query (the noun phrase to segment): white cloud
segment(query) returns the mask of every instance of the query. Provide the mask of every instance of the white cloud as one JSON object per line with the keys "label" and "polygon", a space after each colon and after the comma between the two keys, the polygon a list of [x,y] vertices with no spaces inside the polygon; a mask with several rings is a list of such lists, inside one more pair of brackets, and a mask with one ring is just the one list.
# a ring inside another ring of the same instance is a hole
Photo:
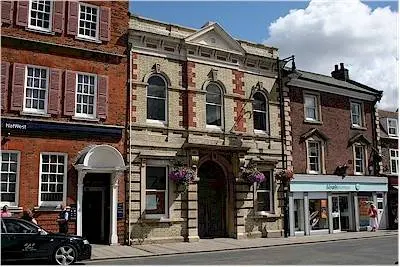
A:
{"label": "white cloud", "polygon": [[294,54],[296,58],[296,66],[300,69],[328,75],[333,69],[335,64],[343,62],[349,70],[350,78],[384,92],[379,107],[383,109],[394,110],[398,107],[398,76],[397,39],[397,12],[391,11],[389,7],[372,9],[358,0],[336,1],[318,1],[312,0],[305,9],[291,10],[285,17],[281,17],[269,25],[270,36],[264,43],[279,48],[280,57],[285,57]]}

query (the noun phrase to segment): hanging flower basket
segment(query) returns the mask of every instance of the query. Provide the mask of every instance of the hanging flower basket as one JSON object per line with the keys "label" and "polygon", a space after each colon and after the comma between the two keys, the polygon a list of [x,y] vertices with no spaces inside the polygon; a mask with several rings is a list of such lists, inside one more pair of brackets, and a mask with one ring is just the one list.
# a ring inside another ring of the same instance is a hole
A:
{"label": "hanging flower basket", "polygon": [[288,169],[278,172],[275,176],[276,180],[283,181],[281,182],[289,181],[293,179],[294,179],[294,174],[292,169]]}
{"label": "hanging flower basket", "polygon": [[168,176],[170,180],[178,185],[183,185],[187,187],[190,182],[193,182],[195,173],[193,169],[185,166],[183,166],[180,164],[175,164],[175,165],[169,173]]}
{"label": "hanging flower basket", "polygon": [[342,176],[343,179],[346,175],[347,174],[347,170],[348,166],[345,164],[344,164],[342,165],[337,166],[337,168],[335,170],[335,174],[339,176]]}
{"label": "hanging flower basket", "polygon": [[257,183],[262,183],[265,179],[265,175],[259,171],[258,171],[256,167],[252,166],[244,168],[243,169],[241,175],[243,180],[246,182],[250,184]]}

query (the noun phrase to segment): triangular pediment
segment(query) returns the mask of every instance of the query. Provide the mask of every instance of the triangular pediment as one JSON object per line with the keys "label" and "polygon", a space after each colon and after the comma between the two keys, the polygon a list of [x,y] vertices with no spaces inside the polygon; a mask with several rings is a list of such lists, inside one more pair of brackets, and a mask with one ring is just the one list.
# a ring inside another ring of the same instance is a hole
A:
{"label": "triangular pediment", "polygon": [[311,129],[300,136],[300,139],[303,141],[307,140],[309,138],[313,137],[317,137],[317,138],[322,140],[326,142],[327,141],[330,139],[321,131],[315,128],[313,128]]}
{"label": "triangular pediment", "polygon": [[348,147],[352,145],[357,142],[367,146],[371,145],[371,141],[367,140],[369,139],[367,138],[362,134],[356,134],[356,135],[349,139],[348,143]]}
{"label": "triangular pediment", "polygon": [[191,35],[185,38],[185,43],[189,44],[207,47],[216,49],[232,53],[243,55],[245,54],[245,51],[239,43],[234,39],[220,26],[216,23],[207,23],[202,29]]}

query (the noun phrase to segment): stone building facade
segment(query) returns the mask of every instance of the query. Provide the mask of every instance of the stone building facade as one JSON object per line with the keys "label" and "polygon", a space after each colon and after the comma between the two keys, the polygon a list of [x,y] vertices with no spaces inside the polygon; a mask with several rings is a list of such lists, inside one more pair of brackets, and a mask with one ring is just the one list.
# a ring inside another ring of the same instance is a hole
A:
{"label": "stone building facade", "polygon": [[398,140],[399,136],[398,127],[398,111],[394,112],[382,110],[379,110],[379,115],[380,143],[382,154],[382,161],[383,173],[388,179],[389,190],[388,191],[388,209],[389,225],[390,229],[398,229],[398,186],[399,164],[399,151]]}
{"label": "stone building facade", "polygon": [[379,218],[382,228],[387,227],[387,178],[381,177],[382,163],[380,159],[381,149],[379,141],[379,115],[376,108],[376,104],[382,96],[382,92],[359,83],[350,79],[348,71],[341,62],[340,68],[336,65],[331,77],[319,74],[298,70],[293,74],[285,89],[288,93],[290,102],[290,133],[292,140],[288,147],[293,149],[289,151],[293,158],[293,164],[294,178],[290,184],[289,208],[290,212],[290,235],[309,235],[314,232],[321,233],[333,233],[343,231],[359,231],[367,228],[369,224],[368,209],[367,201],[373,201],[379,209]]}
{"label": "stone building facade", "polygon": [[124,213],[117,219],[117,207],[125,203],[125,128],[128,104],[126,87],[127,75],[127,34],[129,18],[127,1],[33,1],[2,1],[1,28],[2,51],[1,56],[2,163],[1,204],[8,205],[15,216],[19,216],[24,208],[32,209],[39,224],[50,231],[58,232],[57,217],[63,202],[71,207],[71,219],[69,223],[69,232],[87,237],[91,243],[124,243],[125,233]]}
{"label": "stone building facade", "polygon": [[[234,39],[217,23],[209,22],[199,29],[194,29],[160,22],[136,16],[131,16],[129,34],[130,56],[130,93],[131,97],[129,135],[129,164],[130,176],[129,239],[134,242],[196,241],[200,238],[221,237],[243,238],[256,237],[274,237],[282,235],[282,221],[280,185],[273,177],[281,165],[280,115],[276,80],[277,76],[276,61],[278,54],[276,48]],[[194,181],[186,188],[173,182],[167,176],[180,164],[194,170]],[[242,178],[241,171],[253,165],[266,176],[265,182],[259,185],[246,183]]]}

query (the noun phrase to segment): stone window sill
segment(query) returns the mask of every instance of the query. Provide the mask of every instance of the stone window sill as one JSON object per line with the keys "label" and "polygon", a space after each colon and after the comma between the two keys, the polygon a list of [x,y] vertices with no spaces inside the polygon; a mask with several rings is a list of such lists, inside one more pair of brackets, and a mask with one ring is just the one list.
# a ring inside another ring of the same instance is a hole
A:
{"label": "stone window sill", "polygon": [[29,28],[29,26],[25,28],[26,31],[30,31],[32,32],[44,34],[49,35],[53,35],[54,37],[55,33],[56,32],[51,31],[41,30],[39,29]]}
{"label": "stone window sill", "polygon": [[97,118],[89,118],[81,117],[73,116],[72,118],[73,120],[86,121],[94,122],[98,122],[101,120]]}
{"label": "stone window sill", "polygon": [[57,206],[35,206],[34,209],[35,212],[59,212],[62,210]]}
{"label": "stone window sill", "polygon": [[11,213],[19,213],[23,211],[23,207],[11,206],[9,206],[8,209]]}
{"label": "stone window sill", "polygon": [[79,36],[76,36],[75,39],[77,40],[89,42],[100,44],[102,44],[102,41],[98,40],[94,40],[92,39]]}
{"label": "stone window sill", "polygon": [[312,120],[304,120],[304,123],[311,124],[315,124],[322,125],[323,124],[322,121]]}
{"label": "stone window sill", "polygon": [[366,127],[356,126],[352,125],[351,128],[351,129],[358,130],[366,131],[368,129]]}
{"label": "stone window sill", "polygon": [[22,111],[21,110],[20,115],[28,116],[32,116],[41,117],[50,118],[51,116],[52,115],[45,113],[47,114],[41,113],[36,113],[30,112]]}
{"label": "stone window sill", "polygon": [[141,222],[146,223],[177,223],[182,222],[185,220],[182,218],[146,218],[141,221]]}

